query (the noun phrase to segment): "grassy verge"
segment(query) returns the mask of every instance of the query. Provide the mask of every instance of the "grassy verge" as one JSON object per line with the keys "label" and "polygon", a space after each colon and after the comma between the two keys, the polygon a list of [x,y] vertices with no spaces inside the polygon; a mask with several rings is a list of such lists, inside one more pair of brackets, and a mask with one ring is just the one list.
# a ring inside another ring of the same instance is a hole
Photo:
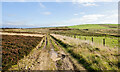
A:
{"label": "grassy verge", "polygon": [[88,70],[91,71],[91,70],[94,71],[101,71],[110,70],[114,70],[112,71],[118,70],[118,66],[117,55],[116,57],[117,53],[118,52],[114,51],[104,48],[100,48],[94,47],[87,43],[82,43],[77,46],[77,47],[72,46],[68,46],[70,45],[65,43],[59,39],[57,39],[54,37],[53,37],[56,41],[64,47],[67,52],[81,64]]}

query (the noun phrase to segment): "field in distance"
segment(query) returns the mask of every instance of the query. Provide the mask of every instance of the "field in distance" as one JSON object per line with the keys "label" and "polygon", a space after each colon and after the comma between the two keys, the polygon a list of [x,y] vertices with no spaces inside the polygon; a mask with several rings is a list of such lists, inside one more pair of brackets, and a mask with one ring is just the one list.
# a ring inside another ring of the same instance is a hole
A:
{"label": "field in distance", "polygon": [[85,25],[80,25],[68,26],[70,28],[83,29],[117,29],[118,28],[118,24],[83,24]]}

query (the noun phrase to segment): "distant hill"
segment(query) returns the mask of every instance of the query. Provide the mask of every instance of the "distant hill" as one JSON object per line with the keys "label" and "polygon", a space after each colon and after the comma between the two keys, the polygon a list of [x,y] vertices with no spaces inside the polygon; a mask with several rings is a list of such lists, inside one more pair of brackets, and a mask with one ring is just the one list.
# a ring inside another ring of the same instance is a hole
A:
{"label": "distant hill", "polygon": [[83,24],[85,25],[80,25],[68,26],[68,28],[72,28],[81,29],[117,29],[118,28],[118,24]]}

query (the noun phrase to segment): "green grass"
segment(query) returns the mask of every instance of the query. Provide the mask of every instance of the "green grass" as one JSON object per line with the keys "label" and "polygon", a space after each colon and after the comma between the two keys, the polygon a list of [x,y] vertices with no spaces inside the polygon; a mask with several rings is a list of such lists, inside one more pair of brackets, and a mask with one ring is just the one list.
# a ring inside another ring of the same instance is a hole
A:
{"label": "green grass", "polygon": [[[114,28],[109,28],[108,26],[113,26],[117,26],[117,24],[101,24],[102,25],[98,24],[86,24],[82,25],[78,25],[72,26],[68,26],[69,28],[82,29],[116,29]],[[105,25],[109,25],[107,26]]]}
{"label": "green grass", "polygon": [[118,26],[118,24],[103,24],[106,25]]}
{"label": "green grass", "polygon": [[55,52],[56,51],[59,51],[59,49],[55,43],[55,42],[51,37],[51,41],[54,47]]}
{"label": "green grass", "polygon": [[85,40],[86,37],[86,40],[92,41],[92,37],[93,37],[93,42],[96,44],[103,45],[103,39],[105,39],[105,46],[112,47],[110,48],[118,47],[118,38],[114,38],[113,36],[113,38],[107,37],[103,37],[90,36],[77,36],[77,38],[79,38],[83,40]]}

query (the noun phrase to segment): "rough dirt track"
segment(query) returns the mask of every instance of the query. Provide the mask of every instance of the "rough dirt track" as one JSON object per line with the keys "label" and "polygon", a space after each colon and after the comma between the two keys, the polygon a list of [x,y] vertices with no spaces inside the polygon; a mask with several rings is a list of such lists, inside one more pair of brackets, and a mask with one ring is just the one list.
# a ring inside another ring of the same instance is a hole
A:
{"label": "rough dirt track", "polygon": [[[37,45],[35,49],[32,50],[28,56],[26,56],[22,59],[18,61],[17,65],[11,67],[9,70],[18,70],[27,71],[31,71],[35,70],[33,71],[40,70],[75,70],[77,69],[71,58],[69,56],[69,54],[68,54],[59,46],[58,45],[54,39],[49,36],[51,35],[48,35],[44,36],[41,42]],[[55,49],[55,45],[56,45],[58,49],[56,52]],[[11,35],[15,35],[13,34],[8,34]],[[9,33],[4,33],[7,34]],[[19,35],[21,34],[16,34]]]}
{"label": "rough dirt track", "polygon": [[54,46],[53,46],[49,37],[45,37],[44,46],[43,45],[42,49],[34,49],[32,53],[31,54],[20,61],[19,60],[18,66],[19,64],[19,69],[22,70],[74,70],[74,66],[73,65],[69,59],[69,58],[64,52],[59,50],[59,52],[54,51]]}

